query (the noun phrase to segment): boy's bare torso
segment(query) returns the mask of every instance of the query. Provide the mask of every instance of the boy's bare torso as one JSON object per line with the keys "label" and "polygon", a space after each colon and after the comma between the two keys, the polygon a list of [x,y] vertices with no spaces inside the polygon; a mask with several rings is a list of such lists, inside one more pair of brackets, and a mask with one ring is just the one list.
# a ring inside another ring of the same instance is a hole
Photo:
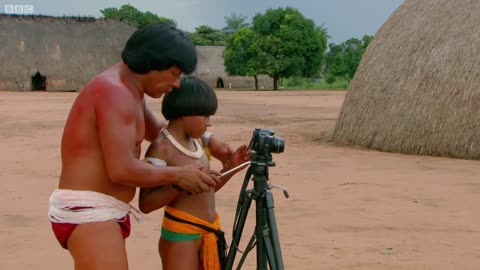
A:
{"label": "boy's bare torso", "polygon": [[[184,192],[168,205],[174,208],[188,213],[209,222],[213,222],[216,216],[215,199],[215,190],[213,186],[208,192],[190,195]],[[186,156],[173,146],[173,144],[162,134],[153,142],[160,151],[163,160],[170,166],[199,165],[203,165],[205,169],[210,169],[209,162],[205,152],[201,158],[197,159]],[[195,152],[195,146],[192,141],[188,148]]]}

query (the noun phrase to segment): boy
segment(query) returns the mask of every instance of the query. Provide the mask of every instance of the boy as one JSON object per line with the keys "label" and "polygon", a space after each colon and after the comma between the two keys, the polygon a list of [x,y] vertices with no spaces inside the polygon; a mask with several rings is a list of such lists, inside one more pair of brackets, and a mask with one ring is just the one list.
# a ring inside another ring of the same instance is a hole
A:
{"label": "boy", "polygon": [[[192,195],[175,185],[170,185],[153,188],[142,188],[140,191],[139,206],[142,212],[147,213],[160,208],[166,205],[159,245],[159,250],[164,270],[195,269],[221,269],[225,256],[225,242],[220,227],[219,217],[215,209],[215,193],[231,178],[232,174],[220,178],[221,182],[206,192]],[[210,171],[208,151],[204,151],[204,144],[199,139],[210,124],[210,116],[217,111],[217,99],[214,91],[204,82],[194,77],[184,77],[180,87],[165,95],[162,105],[162,113],[169,122],[167,128],[162,130],[146,152],[146,161],[157,166],[179,166],[192,165],[198,167],[203,166],[205,170]],[[224,163],[223,172],[249,160],[249,151],[246,145],[241,145],[231,156],[228,162]]]}

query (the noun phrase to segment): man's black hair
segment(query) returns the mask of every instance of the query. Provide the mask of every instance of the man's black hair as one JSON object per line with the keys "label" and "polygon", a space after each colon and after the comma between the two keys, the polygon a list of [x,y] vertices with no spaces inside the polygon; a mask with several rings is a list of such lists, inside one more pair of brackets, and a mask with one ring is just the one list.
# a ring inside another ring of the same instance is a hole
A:
{"label": "man's black hair", "polygon": [[192,116],[196,115],[207,116],[214,115],[218,107],[218,103],[216,95],[213,89],[205,82],[193,76],[186,76],[181,79],[181,85],[179,88],[175,88],[169,93],[165,94],[162,103],[162,113],[166,120],[173,120],[185,116]]}
{"label": "man's black hair", "polygon": [[129,69],[138,74],[144,74],[154,70],[163,70],[168,69],[174,65],[181,69],[183,73],[190,74],[195,70],[197,62],[197,55],[195,47],[190,38],[182,31],[166,23],[155,23],[143,27],[135,31],[128,40],[121,55],[123,61],[128,65]]}

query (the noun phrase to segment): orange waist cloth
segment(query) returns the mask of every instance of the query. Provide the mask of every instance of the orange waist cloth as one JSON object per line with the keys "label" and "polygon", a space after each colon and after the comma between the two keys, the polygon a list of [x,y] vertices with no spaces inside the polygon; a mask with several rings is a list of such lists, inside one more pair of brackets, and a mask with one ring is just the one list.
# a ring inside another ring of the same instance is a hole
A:
{"label": "orange waist cloth", "polygon": [[[201,234],[203,241],[203,264],[205,270],[221,270],[221,265],[218,254],[217,239],[216,235],[212,232],[194,225],[176,221],[164,216],[162,226],[166,229],[173,232],[189,234]],[[210,223],[204,220],[194,216],[186,212],[167,206],[165,208],[165,212],[177,218],[190,222],[205,226],[213,230],[218,231],[220,230],[220,219],[218,213],[213,223]]]}

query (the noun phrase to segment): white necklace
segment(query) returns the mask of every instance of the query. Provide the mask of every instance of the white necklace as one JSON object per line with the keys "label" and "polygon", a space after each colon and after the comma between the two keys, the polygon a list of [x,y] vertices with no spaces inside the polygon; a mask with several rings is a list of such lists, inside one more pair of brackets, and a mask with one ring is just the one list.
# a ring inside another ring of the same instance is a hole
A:
{"label": "white necklace", "polygon": [[200,144],[197,140],[190,138],[193,142],[196,148],[196,149],[195,153],[186,148],[182,145],[164,128],[161,131],[165,136],[179,151],[188,156],[193,158],[198,159],[202,157],[204,152]]}

